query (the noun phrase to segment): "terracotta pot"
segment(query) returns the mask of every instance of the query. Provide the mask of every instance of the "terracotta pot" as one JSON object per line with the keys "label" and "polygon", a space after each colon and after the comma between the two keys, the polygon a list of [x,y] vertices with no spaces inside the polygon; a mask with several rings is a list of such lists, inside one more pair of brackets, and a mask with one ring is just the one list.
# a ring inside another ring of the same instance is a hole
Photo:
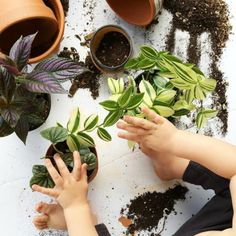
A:
{"label": "terracotta pot", "polygon": [[38,33],[32,47],[32,51],[29,63],[34,63],[39,61],[46,57],[54,51],[58,46],[62,37],[64,30],[64,14],[62,6],[60,0],[16,0],[12,1],[6,0],[0,0],[1,7],[0,16],[0,48],[2,53],[8,55],[11,47],[18,38],[22,35],[24,36],[38,32]]}
{"label": "terracotta pot", "polygon": [[160,11],[162,9],[163,3],[164,0],[107,0],[107,2],[116,14],[129,23],[141,26],[145,26],[151,23]]}
{"label": "terracotta pot", "polygon": [[[104,73],[116,73],[122,70],[132,54],[132,44],[131,39],[127,32],[125,30],[118,26],[114,25],[107,25],[98,29],[94,34],[90,42],[90,51],[91,57],[95,65],[98,69]],[[97,58],[96,53],[96,52],[99,47],[102,40],[107,33],[109,33],[110,32],[116,32],[120,33],[125,36],[125,37],[129,43],[130,47],[129,55],[122,61],[120,65],[116,66],[112,66],[112,67],[105,65]]]}
{"label": "terracotta pot", "polygon": [[[92,152],[96,155],[97,159],[97,165],[95,169],[91,171],[87,171],[88,179],[89,184],[96,176],[98,171],[99,164],[98,166],[98,157],[96,149],[92,147],[89,148],[91,152]],[[56,165],[56,164],[53,158],[53,156],[57,153],[54,148],[52,144],[48,149],[46,153],[46,158],[50,158],[50,159],[52,162],[55,167]],[[67,147],[68,148],[66,144],[66,142],[60,144],[64,147]]]}

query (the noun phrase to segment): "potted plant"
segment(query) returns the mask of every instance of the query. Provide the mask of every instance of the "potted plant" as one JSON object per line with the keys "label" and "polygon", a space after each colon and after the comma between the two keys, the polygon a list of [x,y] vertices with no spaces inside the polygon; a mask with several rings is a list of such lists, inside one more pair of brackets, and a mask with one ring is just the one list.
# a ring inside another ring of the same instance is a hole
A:
{"label": "potted plant", "polygon": [[61,84],[71,78],[77,76],[87,70],[70,59],[53,57],[40,62],[30,73],[27,65],[29,58],[32,44],[36,35],[36,34],[22,37],[12,46],[9,56],[4,59],[0,59],[0,137],[4,137],[14,132],[25,144],[28,132],[40,126],[46,120],[50,110],[50,97],[46,94],[57,93],[66,93]]}
{"label": "potted plant", "polygon": [[116,80],[112,78],[108,78],[108,85],[112,95],[109,100],[100,103],[109,113],[106,119],[112,117],[113,123],[116,122],[126,114],[144,118],[146,117],[141,111],[142,106],[148,107],[160,115],[169,118],[170,120],[177,119],[183,116],[190,115],[191,113],[195,115],[197,128],[202,128],[206,123],[208,119],[217,116],[217,111],[203,106],[203,102],[207,97],[215,88],[217,82],[213,79],[208,78],[194,65],[182,62],[180,59],[166,52],[158,52],[153,47],[147,46],[142,46],[139,56],[130,60],[126,65],[126,69],[134,69],[140,71],[141,69],[141,74],[134,81],[133,77],[129,77],[129,81],[126,87],[123,79]]}
{"label": "potted plant", "polygon": [[37,36],[34,42],[29,60],[29,63],[34,63],[40,61],[48,56],[58,48],[60,42],[63,35],[64,29],[64,14],[62,5],[60,0],[17,0],[13,1],[1,0],[0,23],[0,50],[2,54],[1,57],[4,57],[4,54],[8,55],[12,46],[17,39],[22,35],[26,36],[34,33],[38,32]]}
{"label": "potted plant", "polygon": [[117,15],[118,15],[123,19],[128,22],[139,26],[146,26],[150,24],[158,14],[161,10],[163,5],[163,0],[142,0],[138,1],[128,0],[107,0],[107,2]]}
{"label": "potted plant", "polygon": [[125,30],[118,26],[112,25],[106,25],[97,30],[94,34],[91,40],[90,45],[90,49],[91,57],[94,63],[97,67],[99,69],[103,72],[107,73],[111,73],[115,72],[122,70],[129,59],[132,53],[132,47],[131,40],[128,34]]}
{"label": "potted plant", "polygon": [[[98,162],[97,153],[95,147],[95,143],[93,138],[88,134],[95,130],[97,131],[97,135],[104,141],[111,141],[111,137],[109,133],[103,128],[103,124],[99,125],[99,119],[97,115],[92,115],[86,118],[82,126],[81,121],[81,117],[80,112],[78,107],[73,113],[67,124],[67,126],[65,127],[58,123],[56,127],[49,128],[41,132],[42,137],[50,141],[52,144],[49,148],[44,158],[50,158],[55,166],[55,163],[53,157],[56,153],[60,154],[67,166],[70,171],[74,170],[73,169],[73,151],[80,151],[81,159],[82,163],[86,163],[88,165],[87,169],[88,179],[89,182],[93,180],[97,173],[98,169]],[[33,176],[30,181],[30,186],[36,184],[41,186],[53,188],[54,184],[45,166],[41,165],[34,165],[33,168]]]}

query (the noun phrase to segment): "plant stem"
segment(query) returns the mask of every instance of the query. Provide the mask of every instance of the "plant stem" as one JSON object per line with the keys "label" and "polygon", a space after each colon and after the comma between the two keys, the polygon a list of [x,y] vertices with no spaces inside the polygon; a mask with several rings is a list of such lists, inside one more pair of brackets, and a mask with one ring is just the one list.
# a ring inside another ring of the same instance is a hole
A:
{"label": "plant stem", "polygon": [[62,152],[58,149],[57,149],[56,145],[53,144],[53,147],[55,151],[59,154],[63,155],[65,153]]}

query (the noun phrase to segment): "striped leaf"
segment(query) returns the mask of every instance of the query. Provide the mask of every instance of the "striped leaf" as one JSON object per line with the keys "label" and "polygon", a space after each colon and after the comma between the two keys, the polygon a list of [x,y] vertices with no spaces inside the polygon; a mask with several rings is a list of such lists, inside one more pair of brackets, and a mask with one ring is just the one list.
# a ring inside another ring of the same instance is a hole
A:
{"label": "striped leaf", "polygon": [[192,90],[187,90],[184,92],[184,96],[185,100],[189,103],[193,103],[192,102],[194,99],[194,89],[190,89]]}
{"label": "striped leaf", "polygon": [[177,101],[173,107],[173,108],[175,111],[184,110],[189,110],[189,111],[195,108],[194,105],[188,103],[188,102],[184,100],[180,100],[178,101]]}
{"label": "striped leaf", "polygon": [[20,83],[24,84],[25,88],[30,91],[32,92],[41,93],[49,93],[62,94],[66,93],[66,92],[60,84],[53,76],[48,73],[43,71],[38,71],[36,70],[28,74],[27,75],[27,76],[23,78],[18,78],[20,79]]}
{"label": "striped leaf", "polygon": [[97,131],[97,135],[103,140],[107,142],[111,141],[112,139],[111,135],[107,132],[108,131],[103,128],[99,127]]}
{"label": "striped leaf", "polygon": [[216,87],[216,80],[212,79],[209,79],[205,78],[201,80],[200,81],[200,87],[208,92],[214,91]]}
{"label": "striped leaf", "polygon": [[139,59],[137,58],[133,58],[129,60],[125,65],[125,69],[138,69],[138,66],[137,68],[139,61]]}
{"label": "striped leaf", "polygon": [[112,78],[108,78],[108,86],[112,94],[119,94],[120,86],[118,80]]}
{"label": "striped leaf", "polygon": [[125,88],[125,84],[123,78],[121,78],[118,80],[119,86],[119,92],[117,93],[123,93]]}
{"label": "striped leaf", "polygon": [[88,117],[84,123],[84,130],[88,132],[89,132],[93,131],[96,127],[98,123],[99,120],[98,115],[92,115]]}
{"label": "striped leaf", "polygon": [[62,142],[64,142],[67,138],[68,134],[67,129],[66,129],[62,127],[51,127],[53,128],[49,128],[40,132],[41,136],[50,141],[52,142],[50,143],[56,144]]}
{"label": "striped leaf", "polygon": [[86,163],[87,165],[87,170],[91,170],[90,171],[95,169],[97,166],[97,158],[95,154],[90,151],[91,152],[86,153],[85,155],[81,155],[81,160],[82,164]]}
{"label": "striped leaf", "polygon": [[119,97],[118,102],[119,106],[122,108],[126,108],[128,105],[130,101],[132,95],[133,89],[134,88],[130,87]]}
{"label": "striped leaf", "polygon": [[197,127],[200,129],[204,127],[206,123],[210,118],[214,118],[217,115],[218,111],[210,109],[203,109],[198,113],[196,121],[197,123]]}
{"label": "striped leaf", "polygon": [[93,147],[95,146],[95,142],[94,142],[93,138],[86,134],[86,133],[81,132],[77,134],[77,137],[80,144],[85,146],[88,147]]}
{"label": "striped leaf", "polygon": [[31,50],[32,44],[37,34],[37,33],[24,37],[20,37],[15,43],[12,47],[9,54],[10,58],[16,63],[19,70],[20,71],[27,65],[31,52]]}
{"label": "striped leaf", "polygon": [[174,110],[172,108],[165,106],[154,106],[153,109],[160,115],[164,117],[169,117],[173,115],[174,114]]}
{"label": "striped leaf", "polygon": [[156,97],[156,93],[153,87],[148,81],[144,80],[142,80],[139,85],[139,89],[141,93],[144,93],[144,98],[143,98],[145,103],[149,106],[152,106],[153,102],[154,102]]}
{"label": "striped leaf", "polygon": [[108,127],[113,125],[122,117],[123,113],[123,111],[121,110],[117,110],[113,112],[110,112],[107,116],[104,121],[104,127]]}
{"label": "striped leaf", "polygon": [[156,100],[163,102],[169,103],[172,102],[175,97],[177,92],[174,90],[163,90],[159,92],[156,98]]}
{"label": "striped leaf", "polygon": [[205,99],[206,95],[199,85],[196,85],[194,88],[194,96],[196,99],[203,100]]}
{"label": "striped leaf", "polygon": [[83,73],[88,71],[89,70],[81,66],[77,63],[70,59],[64,58],[53,57],[51,58],[45,59],[45,60],[41,62],[36,66],[35,70],[47,72],[52,75],[56,79],[61,81],[70,79],[75,77]]}
{"label": "striped leaf", "polygon": [[74,151],[78,151],[80,149],[80,145],[78,136],[76,135],[71,134],[71,135],[68,136],[66,141],[67,145],[68,146],[70,151],[73,153]]}
{"label": "striped leaf", "polygon": [[159,56],[157,50],[154,48],[150,46],[144,45],[145,46],[141,46],[141,54],[147,58],[151,60],[155,60],[154,61],[158,59]]}
{"label": "striped leaf", "polygon": [[117,102],[111,100],[108,100],[104,101],[100,103],[99,103],[105,110],[109,111],[113,111],[117,110],[117,109],[119,106]]}
{"label": "striped leaf", "polygon": [[6,109],[1,109],[1,116],[11,128],[15,128],[20,118],[21,114],[19,111],[13,108],[10,107]]}
{"label": "striped leaf", "polygon": [[139,94],[135,95],[132,96],[126,109],[129,110],[133,110],[139,106],[142,102],[143,101],[144,93]]}
{"label": "striped leaf", "polygon": [[178,78],[179,79],[171,79],[171,80],[170,82],[177,88],[181,90],[188,90],[192,88],[192,86],[188,84],[184,81],[182,79]]}
{"label": "striped leaf", "polygon": [[80,112],[78,107],[77,109],[73,111],[72,115],[68,123],[67,124],[67,128],[70,133],[77,133],[79,131],[80,127]]}
{"label": "striped leaf", "polygon": [[139,69],[146,70],[153,68],[155,66],[156,62],[146,58],[145,58],[141,60],[140,59],[138,66]]}

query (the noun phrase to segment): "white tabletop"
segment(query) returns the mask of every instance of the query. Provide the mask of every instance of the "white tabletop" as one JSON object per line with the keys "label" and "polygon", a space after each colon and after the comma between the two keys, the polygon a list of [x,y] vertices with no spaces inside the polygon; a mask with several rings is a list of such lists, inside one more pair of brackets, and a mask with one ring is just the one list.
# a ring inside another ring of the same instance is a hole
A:
{"label": "white tabletop", "polygon": [[[97,100],[93,100],[88,90],[79,90],[72,100],[65,95],[52,96],[52,107],[49,118],[43,126],[29,134],[26,147],[19,141],[15,134],[0,139],[0,148],[1,152],[0,165],[0,235],[13,236],[56,235],[65,235],[61,232],[39,232],[34,229],[32,222],[34,214],[34,205],[38,202],[44,200],[51,200],[31,191],[29,187],[29,181],[33,164],[43,163],[40,159],[45,153],[49,143],[40,137],[39,132],[47,127],[54,125],[56,121],[65,124],[71,111],[78,106],[85,115],[97,113],[103,118],[107,113],[97,104],[109,96],[105,77],[101,82],[100,95]],[[99,171],[95,180],[91,183],[89,196],[93,210],[98,216],[98,221],[106,224],[112,235],[117,236],[123,235],[124,229],[118,221],[120,211],[131,199],[144,191],[150,190],[163,191],[174,183],[163,182],[156,177],[147,158],[137,150],[133,153],[129,149],[126,142],[116,137],[117,130],[114,126],[110,130],[114,140],[108,144],[96,139],[100,165]],[[68,14],[64,39],[60,48],[74,46],[84,57],[88,49],[81,47],[79,41],[74,34],[84,35],[105,24],[118,24],[128,31],[133,41],[135,52],[139,51],[137,47],[152,39],[158,50],[164,49],[164,38],[170,28],[170,15],[165,11],[161,14],[159,23],[152,34],[145,34],[145,30],[128,24],[115,16],[108,6],[105,0],[91,0],[86,2],[95,7],[91,17],[88,7],[83,8],[83,1],[70,0],[70,8]],[[221,68],[229,85],[227,93],[229,104],[229,130],[227,136],[222,138],[236,145],[236,77],[235,66],[236,44],[236,17],[231,17],[234,35],[232,34],[222,57]],[[166,225],[167,230],[163,232],[162,236],[171,236],[194,212],[195,214],[213,193],[212,191],[204,191],[199,187],[187,185],[190,189],[185,202],[177,203],[176,209],[184,214],[170,215]],[[232,11],[231,15],[235,16],[236,0],[227,0]],[[180,37],[188,37],[183,32]],[[139,235],[149,235],[144,233]]]}

